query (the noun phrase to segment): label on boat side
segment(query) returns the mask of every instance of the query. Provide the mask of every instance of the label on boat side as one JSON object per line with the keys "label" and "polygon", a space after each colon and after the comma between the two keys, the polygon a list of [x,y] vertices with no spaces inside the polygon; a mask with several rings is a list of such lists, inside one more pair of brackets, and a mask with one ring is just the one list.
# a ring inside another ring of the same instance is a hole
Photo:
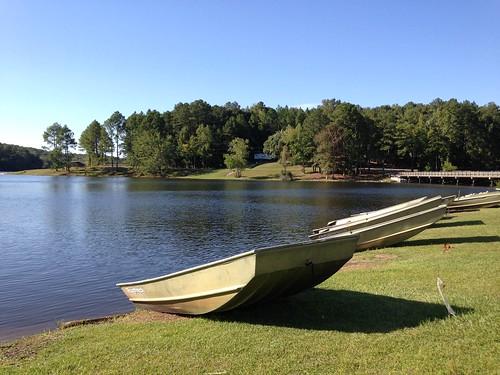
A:
{"label": "label on boat side", "polygon": [[126,288],[128,292],[136,294],[143,294],[144,292],[144,290],[142,288],[138,287],[129,287],[131,288]]}

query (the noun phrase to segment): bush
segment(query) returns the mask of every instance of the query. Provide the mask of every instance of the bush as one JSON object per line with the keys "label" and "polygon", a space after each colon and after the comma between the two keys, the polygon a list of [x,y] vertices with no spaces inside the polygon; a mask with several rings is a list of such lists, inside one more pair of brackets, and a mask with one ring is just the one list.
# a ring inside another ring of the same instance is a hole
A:
{"label": "bush", "polygon": [[453,171],[457,170],[457,167],[454,165],[448,160],[448,159],[444,161],[442,168],[443,171]]}
{"label": "bush", "polygon": [[287,172],[282,172],[280,175],[280,180],[283,181],[293,181],[293,174],[289,171]]}

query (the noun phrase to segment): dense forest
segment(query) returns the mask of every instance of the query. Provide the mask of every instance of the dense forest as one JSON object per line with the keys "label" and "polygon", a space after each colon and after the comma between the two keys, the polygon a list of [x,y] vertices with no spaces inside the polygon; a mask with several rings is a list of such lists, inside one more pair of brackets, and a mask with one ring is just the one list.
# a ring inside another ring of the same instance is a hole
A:
{"label": "dense forest", "polygon": [[[217,168],[230,165],[241,165],[242,161],[229,156],[227,152],[247,156],[251,163],[253,154],[263,152],[287,164],[319,167],[323,173],[357,174],[361,168],[379,167],[408,168],[423,170],[495,170],[500,169],[500,107],[494,103],[479,106],[473,102],[437,99],[428,104],[385,105],[367,108],[333,99],[324,101],[315,108],[307,109],[284,107],[271,108],[260,102],[250,107],[242,108],[238,103],[230,102],[222,106],[209,104],[202,100],[177,104],[171,111],[161,112],[154,110],[132,114],[127,118],[117,111],[103,122],[92,121],[79,137],[78,147],[87,154],[87,164],[91,166],[110,162],[116,165],[123,160],[139,174],[166,175],[173,169]],[[77,143],[70,128],[55,123],[44,132],[44,140],[50,153],[49,164],[56,167],[67,165],[70,159],[70,151]]]}
{"label": "dense forest", "polygon": [[21,170],[42,168],[47,165],[48,154],[46,151],[34,148],[20,146],[8,144],[0,143],[0,171],[17,171]]}
{"label": "dense forest", "polygon": [[325,100],[317,108],[307,109],[284,107],[271,108],[260,102],[248,108],[242,108],[236,103],[228,103],[223,106],[212,106],[202,100],[177,104],[172,111],[162,113],[152,110],[142,113],[134,113],[126,119],[120,118],[118,122],[121,126],[111,133],[123,151],[130,165],[141,173],[165,175],[170,168],[193,168],[220,167],[224,165],[224,156],[231,142],[237,138],[247,140],[250,154],[263,151],[277,158],[288,158],[292,164],[320,166],[326,174],[336,171],[355,175],[361,167],[377,166],[381,167],[416,168],[423,170],[461,169],[488,170],[500,168],[500,108],[494,102],[481,106],[468,101],[460,102],[454,99],[446,101],[437,99],[428,104],[385,105],[373,108],[365,108],[336,100]]}

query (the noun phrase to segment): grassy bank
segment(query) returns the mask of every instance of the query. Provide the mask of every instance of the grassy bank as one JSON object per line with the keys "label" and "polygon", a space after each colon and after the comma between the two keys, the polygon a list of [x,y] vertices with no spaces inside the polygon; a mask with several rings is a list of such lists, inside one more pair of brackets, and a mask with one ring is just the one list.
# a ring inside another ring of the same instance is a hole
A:
{"label": "grassy bank", "polygon": [[[226,169],[218,169],[206,171],[201,171],[197,173],[189,173],[181,177],[192,179],[218,179],[231,180],[236,179],[243,180],[247,179],[266,180],[279,180],[282,169],[282,166],[276,162],[271,163],[267,163],[244,169],[240,178],[236,178],[234,173],[230,170]],[[316,174],[312,175],[310,167],[306,169],[306,173],[303,173],[301,166],[291,166],[286,169],[291,172],[295,179],[319,178]]]}
{"label": "grassy bank", "polygon": [[[198,318],[180,318],[172,315],[137,312],[110,322],[76,327],[26,338],[2,347],[0,351],[0,371],[16,373],[161,373],[198,374],[215,373],[282,374],[349,373],[496,373],[500,367],[500,208],[456,214],[406,242],[401,246],[359,253],[337,274],[316,288],[271,304]],[[449,317],[436,289],[436,279],[439,275],[446,283],[445,293],[457,313],[457,317]]]}
{"label": "grassy bank", "polygon": [[[226,180],[237,179],[278,180],[282,167],[277,163],[268,163],[245,169],[242,173],[242,178],[237,178],[229,169],[204,169],[194,170],[184,169],[172,170],[167,174],[166,178],[208,179],[222,179]],[[126,167],[120,167],[118,173],[112,167],[94,167],[92,168],[71,168],[70,173],[64,170],[44,169],[37,169],[14,172],[14,174],[25,175],[56,176],[64,176],[68,175],[77,176],[90,176],[94,177],[120,175],[140,177],[149,177],[147,176],[138,176],[130,169]],[[306,178],[311,177],[318,178],[318,176],[308,171],[304,174],[299,166],[293,166],[288,168],[296,178]]]}
{"label": "grassy bank", "polygon": [[[243,170],[241,178],[236,178],[234,173],[230,170],[226,169],[201,169],[197,170],[183,169],[171,170],[165,178],[198,179],[229,180],[280,180],[282,166],[276,162],[272,162],[250,167]],[[85,176],[94,177],[117,176],[144,177],[149,177],[135,174],[132,170],[125,166],[116,171],[110,167],[76,168],[72,168],[69,173],[64,170],[44,169],[38,169],[15,172],[15,174],[30,175],[53,176]],[[304,173],[301,166],[288,166],[287,171],[291,172],[295,180],[316,181],[325,181],[325,177],[318,173],[313,173],[311,168],[305,168]],[[380,180],[381,176],[362,176],[355,178],[358,180]],[[336,176],[336,180],[343,180],[344,176]]]}
{"label": "grassy bank", "polygon": [[17,172],[12,172],[12,174],[19,175],[49,176],[81,176],[94,177],[117,176],[133,176],[128,167],[119,167],[116,171],[115,168],[104,166],[100,167],[84,168],[80,168],[72,167],[69,172],[64,169],[39,169],[25,170]]}

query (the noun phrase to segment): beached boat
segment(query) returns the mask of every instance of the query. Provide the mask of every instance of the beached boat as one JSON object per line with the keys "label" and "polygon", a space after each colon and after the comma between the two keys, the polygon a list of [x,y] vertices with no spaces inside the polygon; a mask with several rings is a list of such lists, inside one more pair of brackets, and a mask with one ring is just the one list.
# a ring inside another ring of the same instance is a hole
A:
{"label": "beached boat", "polygon": [[140,281],[117,284],[131,301],[139,307],[164,312],[195,315],[228,310],[238,307],[293,294],[321,283],[335,273],[352,257],[357,241],[357,235],[347,234],[339,237],[258,249],[182,271],[159,277]]}
{"label": "beached boat", "polygon": [[401,217],[427,210],[443,204],[443,199],[440,195],[432,198],[428,198],[424,197],[397,205],[384,208],[379,210],[360,214],[330,222],[324,228],[313,229],[313,235],[329,232],[331,235],[335,232],[339,233],[356,229],[366,226],[369,226],[388,221]]}
{"label": "beached boat", "polygon": [[[428,198],[426,197],[422,197],[417,199],[405,202],[373,211],[357,213],[350,216],[346,218],[334,220],[327,223],[327,226],[339,225],[360,220],[364,220],[369,217],[374,216],[380,215],[388,212],[397,210],[405,208],[419,203]],[[313,233],[317,232],[324,228],[319,228],[317,229],[313,229]]]}
{"label": "beached boat", "polygon": [[[372,248],[377,248],[389,246],[403,241],[417,234],[427,228],[440,219],[446,214],[447,205],[443,204],[442,205],[400,217],[385,221],[372,225],[360,227],[347,231],[347,233],[359,235],[356,251]],[[310,239],[328,238],[345,235],[347,230],[340,231],[334,230],[333,226],[331,231],[311,235]]]}
{"label": "beached boat", "polygon": [[442,204],[444,204],[448,205],[458,196],[454,195],[450,195],[448,196],[442,197]]}
{"label": "beached boat", "polygon": [[500,191],[485,191],[485,192],[469,194],[455,198],[448,206],[450,211],[455,211],[471,209],[487,208],[500,206]]}
{"label": "beached boat", "polygon": [[383,214],[392,211],[394,211],[412,206],[421,202],[428,198],[426,197],[423,197],[391,206],[383,208],[378,210],[359,213],[353,214],[350,217],[342,219],[331,221],[327,223],[327,226],[342,224],[358,220],[362,220],[367,218],[371,216],[375,216]]}

